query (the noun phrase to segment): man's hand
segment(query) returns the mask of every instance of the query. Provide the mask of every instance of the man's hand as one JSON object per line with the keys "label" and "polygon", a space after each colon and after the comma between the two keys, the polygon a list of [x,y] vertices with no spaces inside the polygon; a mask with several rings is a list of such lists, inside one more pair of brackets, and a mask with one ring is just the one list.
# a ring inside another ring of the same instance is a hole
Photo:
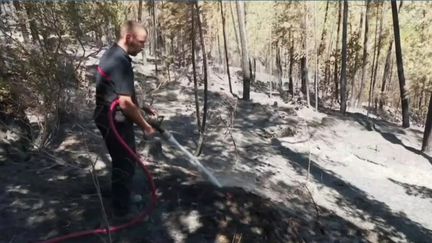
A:
{"label": "man's hand", "polygon": [[149,113],[153,116],[156,116],[157,118],[158,114],[158,113],[154,108],[150,107],[149,109]]}
{"label": "man's hand", "polygon": [[120,95],[119,98],[120,103],[120,107],[127,117],[136,124],[143,129],[145,135],[150,137],[154,135],[156,131],[155,130],[144,118],[141,113],[139,108],[135,104],[132,100],[130,96]]}
{"label": "man's hand", "polygon": [[151,138],[155,135],[156,131],[153,127],[149,126],[147,127],[143,130],[146,137]]}
{"label": "man's hand", "polygon": [[152,107],[148,105],[144,105],[143,108],[143,110],[147,113],[148,113],[152,116],[158,116],[158,112]]}

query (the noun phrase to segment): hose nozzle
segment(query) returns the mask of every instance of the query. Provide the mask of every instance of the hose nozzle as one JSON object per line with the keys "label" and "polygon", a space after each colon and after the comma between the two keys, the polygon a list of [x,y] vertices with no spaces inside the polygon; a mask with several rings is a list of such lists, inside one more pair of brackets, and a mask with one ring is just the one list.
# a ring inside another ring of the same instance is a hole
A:
{"label": "hose nozzle", "polygon": [[154,128],[161,133],[165,132],[164,131],[164,129],[162,129],[162,123],[164,119],[164,116],[159,116],[151,115],[147,114],[149,113],[143,112],[144,119],[145,119],[147,123],[148,123]]}

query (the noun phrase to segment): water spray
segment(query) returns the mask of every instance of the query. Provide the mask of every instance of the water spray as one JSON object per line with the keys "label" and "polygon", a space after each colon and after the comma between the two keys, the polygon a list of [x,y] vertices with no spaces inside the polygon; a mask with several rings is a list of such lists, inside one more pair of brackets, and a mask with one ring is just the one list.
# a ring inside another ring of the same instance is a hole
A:
{"label": "water spray", "polygon": [[164,140],[169,142],[172,145],[178,149],[183,152],[183,154],[187,157],[190,164],[197,169],[208,178],[211,183],[220,188],[223,186],[220,183],[216,178],[198,159],[176,140],[174,136],[168,131],[162,128],[162,124],[164,117],[162,116],[150,116],[146,114],[144,116],[147,122],[159,132]]}

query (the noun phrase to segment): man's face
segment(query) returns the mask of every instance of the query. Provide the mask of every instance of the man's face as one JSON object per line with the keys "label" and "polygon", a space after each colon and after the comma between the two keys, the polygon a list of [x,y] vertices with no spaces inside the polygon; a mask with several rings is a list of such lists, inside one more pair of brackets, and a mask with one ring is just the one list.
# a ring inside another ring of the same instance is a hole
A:
{"label": "man's face", "polygon": [[141,52],[147,39],[147,34],[145,30],[143,29],[138,29],[133,33],[127,34],[126,39],[126,43],[128,47],[128,54],[132,56],[136,56],[137,54]]}

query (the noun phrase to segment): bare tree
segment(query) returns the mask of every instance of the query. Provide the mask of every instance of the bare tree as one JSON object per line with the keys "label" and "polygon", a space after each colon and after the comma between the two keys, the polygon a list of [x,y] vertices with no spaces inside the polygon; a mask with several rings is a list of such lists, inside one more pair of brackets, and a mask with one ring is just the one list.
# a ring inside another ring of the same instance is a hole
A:
{"label": "bare tree", "polygon": [[365,28],[363,45],[362,68],[361,79],[360,88],[358,93],[357,100],[356,104],[361,106],[362,104],[362,97],[364,86],[365,79],[364,81],[364,79],[366,70],[368,51],[368,39],[369,21],[368,23],[369,18],[370,0],[366,0],[366,4],[365,23]]}
{"label": "bare tree", "polygon": [[398,14],[396,0],[391,0],[392,14],[393,19],[394,35],[396,54],[397,71],[398,73],[400,91],[402,108],[402,127],[407,128],[410,126],[409,119],[409,102],[408,89],[406,86],[405,78],[404,74],[402,54],[400,36],[400,32]]}
{"label": "bare tree", "polygon": [[229,63],[228,51],[228,47],[226,35],[226,22],[223,7],[222,0],[220,0],[219,3],[222,21],[222,28],[224,43],[224,48],[225,58],[226,68],[229,84],[229,89],[231,94],[233,94],[232,87],[230,72]]}
{"label": "bare tree", "polygon": [[423,140],[421,152],[431,152],[432,150],[432,143],[430,142],[432,139],[432,95],[431,93],[428,110],[427,117],[425,125],[424,135]]}
{"label": "bare tree", "polygon": [[294,41],[291,35],[292,31],[290,27],[289,32],[289,38],[290,48],[289,53],[290,57],[289,66],[289,91],[292,97],[294,94],[293,79],[292,75],[293,71],[294,59]]}
{"label": "bare tree", "polygon": [[278,86],[278,90],[281,94],[282,92],[282,79],[283,75],[282,64],[280,50],[279,42],[278,44],[277,42],[276,47],[276,66],[277,70]]}
{"label": "bare tree", "polygon": [[197,122],[197,124],[199,131],[201,127],[200,114],[199,104],[198,91],[198,87],[196,69],[196,59],[195,55],[196,47],[196,42],[195,23],[196,19],[195,15],[194,4],[190,4],[191,16],[191,35],[190,39],[192,44],[191,52],[192,56],[192,69],[193,73],[194,91],[195,103]]}
{"label": "bare tree", "polygon": [[197,149],[195,154],[197,155],[197,156],[201,154],[203,148],[204,142],[206,124],[208,105],[208,67],[207,63],[206,50],[204,41],[203,32],[200,16],[198,3],[195,1],[194,5],[195,7],[195,13],[199,31],[201,48],[203,67],[203,71],[204,91],[204,95],[203,114],[202,121],[200,129],[200,136]]}
{"label": "bare tree", "polygon": [[335,92],[335,96],[337,102],[339,99],[339,88],[338,69],[338,65],[339,61],[338,59],[339,47],[340,31],[341,19],[342,7],[341,0],[339,0],[338,9],[338,19],[337,28],[336,47],[335,55],[334,72],[334,76]]}
{"label": "bare tree", "polygon": [[341,78],[340,80],[341,84],[341,92],[340,90],[341,98],[341,102],[340,111],[345,114],[346,110],[346,86],[347,80],[346,80],[347,58],[347,41],[348,9],[348,1],[344,0],[343,17],[343,21],[342,42],[342,57]]}
{"label": "bare tree", "polygon": [[243,100],[250,100],[250,83],[251,77],[249,65],[249,58],[247,42],[245,26],[244,17],[244,2],[242,1],[236,1],[238,19],[239,23],[239,28],[242,56],[242,62],[243,84]]}
{"label": "bare tree", "polygon": [[[317,25],[316,22],[316,4],[314,1],[314,42],[315,56],[315,60],[314,79],[314,85],[315,91],[314,89],[315,97],[315,110],[318,111],[318,92],[319,72],[319,52],[317,44],[316,30],[315,30]],[[328,0],[327,2],[327,9],[328,7]],[[327,11],[326,14],[327,16]],[[324,31],[324,26],[323,29]]]}
{"label": "bare tree", "polygon": [[304,14],[302,24],[303,31],[302,36],[302,42],[304,53],[301,59],[301,64],[300,62],[301,68],[301,81],[302,79],[301,86],[301,90],[304,95],[306,95],[307,105],[308,107],[310,104],[309,88],[308,69],[308,60],[307,56],[308,52],[307,29],[308,24],[307,21],[307,12],[308,14],[307,6],[307,2],[305,2],[304,5]]}
{"label": "bare tree", "polygon": [[384,95],[386,88],[387,80],[389,77],[390,72],[391,58],[391,54],[393,43],[393,39],[391,39],[387,53],[384,70],[382,82],[381,89],[379,104],[379,109],[382,110],[385,103],[385,99]]}

